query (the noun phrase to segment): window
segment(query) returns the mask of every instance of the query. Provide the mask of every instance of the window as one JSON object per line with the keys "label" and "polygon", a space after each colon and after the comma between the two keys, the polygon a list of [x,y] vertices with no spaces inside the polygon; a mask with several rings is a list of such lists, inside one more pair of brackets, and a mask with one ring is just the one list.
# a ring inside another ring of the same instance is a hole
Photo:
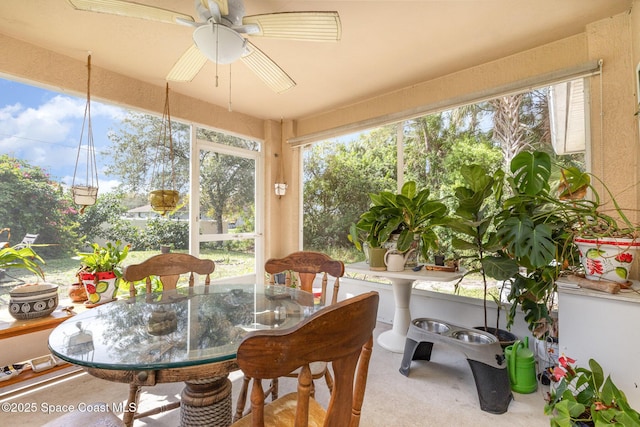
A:
{"label": "window", "polygon": [[[334,139],[320,142],[307,147],[304,154],[303,177],[304,188],[303,225],[304,249],[334,253],[347,261],[361,261],[365,255],[356,252],[353,245],[347,238],[349,227],[370,204],[369,194],[384,190],[396,192],[405,181],[412,180],[431,191],[432,197],[441,199],[450,205],[455,188],[461,184],[460,166],[477,163],[494,170],[508,163],[521,150],[541,149],[553,154],[555,148],[557,162],[584,167],[587,142],[588,98],[583,77],[527,91],[510,93],[478,103],[409,119],[405,121]],[[458,255],[450,247],[445,250],[450,257]],[[468,280],[470,286],[479,285]]]}

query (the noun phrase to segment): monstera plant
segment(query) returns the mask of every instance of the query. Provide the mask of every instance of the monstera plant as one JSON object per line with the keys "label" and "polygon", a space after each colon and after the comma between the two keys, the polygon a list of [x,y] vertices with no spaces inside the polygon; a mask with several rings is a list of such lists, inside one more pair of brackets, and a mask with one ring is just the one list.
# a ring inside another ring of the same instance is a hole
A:
{"label": "monstera plant", "polygon": [[[512,321],[518,306],[523,310],[530,329],[538,336],[544,333],[544,325],[552,322],[548,312],[556,290],[556,279],[565,272],[583,272],[590,265],[595,265],[595,254],[591,253],[591,263],[580,263],[579,236],[610,242],[613,237],[627,237],[626,249],[640,245],[636,241],[639,227],[632,223],[606,186],[602,184],[609,197],[613,215],[604,212],[602,200],[591,180],[597,178],[576,168],[560,168],[553,165],[550,156],[543,152],[521,152],[510,163],[510,176],[507,180],[509,198],[504,201],[504,207],[496,222],[497,237],[503,247],[502,256],[519,266],[519,273],[510,278],[511,288],[509,299],[513,303],[509,316]],[[614,260],[621,265],[629,263],[634,255],[624,252]],[[622,272],[618,264],[610,266],[612,274],[626,281],[626,271]],[[605,247],[595,246],[598,256]],[[601,274],[610,273],[603,266]],[[612,255],[607,265],[614,263]],[[558,179],[553,179],[555,169]],[[582,198],[590,193],[590,199]]]}

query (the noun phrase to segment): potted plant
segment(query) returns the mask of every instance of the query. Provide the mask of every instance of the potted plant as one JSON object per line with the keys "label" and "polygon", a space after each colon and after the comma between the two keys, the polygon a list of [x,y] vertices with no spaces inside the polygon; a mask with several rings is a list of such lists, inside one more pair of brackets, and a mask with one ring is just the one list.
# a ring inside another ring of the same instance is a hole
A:
{"label": "potted plant", "polygon": [[[616,219],[602,211],[601,200],[596,190],[591,184],[590,175],[573,168],[557,169],[559,178],[557,188],[552,187],[550,183],[554,169],[550,156],[543,152],[520,152],[510,163],[511,176],[507,179],[509,197],[503,203],[504,208],[496,220],[497,236],[503,249],[499,252],[505,263],[513,262],[519,271],[509,279],[510,287],[508,298],[512,305],[508,314],[509,326],[514,319],[517,307],[521,307],[530,330],[540,339],[555,329],[549,311],[553,303],[556,290],[556,281],[563,273],[580,271],[579,251],[576,245],[576,236],[589,236],[607,241],[620,236],[635,237],[637,228],[627,218],[617,202],[611,197],[615,211],[624,225],[619,225]],[[593,197],[589,200],[580,197],[587,193],[586,189],[590,189]],[[628,257],[624,257],[623,262],[628,261]],[[624,248],[631,247],[628,242]]]}
{"label": "potted plant", "polygon": [[123,245],[121,241],[116,241],[115,243],[107,242],[103,247],[94,242],[91,246],[94,252],[78,253],[81,263],[81,267],[78,273],[79,279],[84,285],[88,299],[87,304],[92,305],[100,304],[111,301],[115,298],[118,288],[119,280],[122,276],[123,270],[121,263],[128,256],[130,245]]}
{"label": "potted plant", "polygon": [[483,297],[484,323],[482,329],[495,335],[499,340],[507,345],[515,340],[515,336],[509,332],[499,328],[500,301],[495,301],[498,305],[495,328],[489,326],[487,312],[488,287],[487,276],[503,281],[508,279],[517,273],[518,269],[517,265],[507,258],[497,255],[502,247],[497,237],[495,229],[495,221],[501,205],[501,190],[505,172],[499,170],[494,173],[490,173],[483,167],[479,165],[472,165],[461,167],[464,185],[456,188],[454,197],[456,206],[451,215],[447,219],[445,225],[454,232],[452,243],[454,249],[461,251],[461,260],[466,263],[468,267],[462,279],[471,274],[481,274],[484,290]]}
{"label": "potted plant", "polygon": [[[601,198],[596,189],[592,184],[591,175],[576,168],[568,168],[563,170],[559,198],[569,204],[577,217],[573,226],[574,232],[574,243],[578,249],[581,263],[587,278],[597,280],[603,279],[616,282],[624,286],[628,285],[628,277],[632,264],[636,258],[635,253],[640,247],[638,226],[632,223],[604,183],[597,179],[610,198],[610,202],[617,217],[606,214],[602,209]],[[582,198],[588,192],[592,194],[591,200]]]}
{"label": "potted plant", "polygon": [[357,249],[364,252],[367,259],[372,270],[385,270],[384,257],[386,250],[383,244],[389,240],[391,233],[396,228],[390,229],[384,206],[372,205],[370,209],[362,214],[357,222],[351,225],[348,239],[355,245]]}
{"label": "potted plant", "polygon": [[[37,282],[28,282],[13,288],[9,291],[9,312],[11,316],[19,320],[32,319],[47,316],[53,312],[58,306],[58,285],[47,283],[42,283]],[[7,269],[24,269],[29,271],[36,275],[39,279],[44,279],[44,273],[38,262],[44,263],[43,259],[30,247],[24,247],[16,245],[12,247],[6,246],[0,249],[0,270],[3,274]]]}
{"label": "potted plant", "polygon": [[559,365],[554,370],[552,376],[553,384],[544,409],[545,413],[551,416],[550,426],[557,427],[590,426],[605,425],[640,426],[640,414],[630,406],[624,393],[618,389],[609,376],[605,379],[602,367],[593,359],[589,359],[589,368],[571,366],[576,361],[563,355],[559,359]]}
{"label": "potted plant", "polygon": [[364,241],[372,248],[380,248],[391,238],[392,234],[397,234],[396,249],[400,252],[405,252],[414,248],[417,255],[418,250],[417,246],[420,241],[422,245],[421,253],[425,254],[430,248],[437,248],[437,236],[433,227],[442,224],[447,213],[447,207],[441,202],[430,198],[430,193],[428,189],[418,190],[415,181],[408,181],[402,187],[400,193],[396,194],[386,191],[369,195],[373,205],[362,214],[357,223],[351,227],[349,238],[360,249],[360,241]]}

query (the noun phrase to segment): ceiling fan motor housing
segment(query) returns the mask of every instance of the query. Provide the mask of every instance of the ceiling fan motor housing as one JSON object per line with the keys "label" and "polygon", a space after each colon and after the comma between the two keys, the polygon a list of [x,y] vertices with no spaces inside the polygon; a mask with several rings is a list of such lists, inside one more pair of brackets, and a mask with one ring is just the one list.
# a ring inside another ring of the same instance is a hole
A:
{"label": "ceiling fan motor housing", "polygon": [[229,64],[234,62],[239,59],[245,53],[246,39],[232,29],[221,24],[211,22],[207,25],[203,25],[195,29],[193,33],[193,39],[195,44],[206,57],[212,61],[219,64]]}

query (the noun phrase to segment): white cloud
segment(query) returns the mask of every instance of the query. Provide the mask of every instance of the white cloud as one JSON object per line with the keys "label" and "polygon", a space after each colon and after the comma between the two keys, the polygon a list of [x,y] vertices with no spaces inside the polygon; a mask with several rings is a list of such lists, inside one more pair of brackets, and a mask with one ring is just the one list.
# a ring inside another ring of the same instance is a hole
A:
{"label": "white cloud", "polygon": [[[19,103],[0,107],[0,152],[22,159],[35,166],[39,166],[50,172],[53,178],[67,182],[66,177],[73,174],[82,132],[82,144],[86,146],[88,139],[88,131],[87,127],[82,131],[82,125],[85,114],[86,100],[60,95],[56,95],[37,107],[27,108]],[[108,129],[118,125],[122,118],[126,115],[126,111],[118,107],[91,102],[91,116],[96,150],[100,151],[100,145],[108,143],[106,136],[101,134],[96,137],[96,129],[102,129],[103,134]],[[80,153],[81,160],[87,157],[83,149]]]}

